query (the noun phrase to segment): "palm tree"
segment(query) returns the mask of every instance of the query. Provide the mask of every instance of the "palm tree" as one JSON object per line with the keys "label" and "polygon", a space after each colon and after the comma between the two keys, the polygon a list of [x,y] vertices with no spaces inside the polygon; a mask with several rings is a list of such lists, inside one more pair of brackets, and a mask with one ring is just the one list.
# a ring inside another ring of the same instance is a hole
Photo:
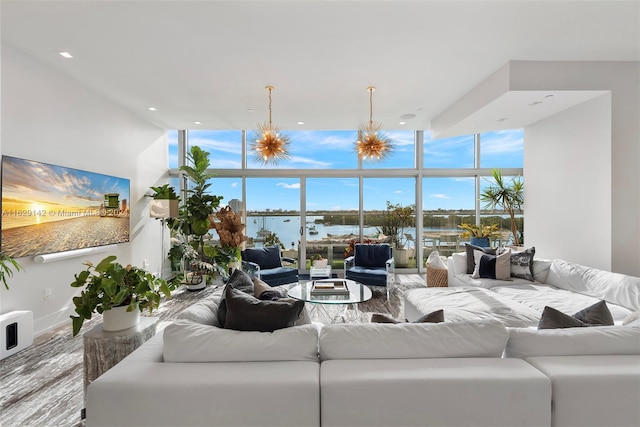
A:
{"label": "palm tree", "polygon": [[481,201],[485,203],[484,208],[493,210],[497,208],[501,209],[509,214],[511,219],[511,230],[516,247],[520,244],[517,226],[515,219],[515,212],[521,210],[524,203],[524,185],[521,177],[519,176],[513,178],[509,184],[505,182],[499,169],[493,169],[493,176],[495,184],[488,187],[481,192],[480,197]]}

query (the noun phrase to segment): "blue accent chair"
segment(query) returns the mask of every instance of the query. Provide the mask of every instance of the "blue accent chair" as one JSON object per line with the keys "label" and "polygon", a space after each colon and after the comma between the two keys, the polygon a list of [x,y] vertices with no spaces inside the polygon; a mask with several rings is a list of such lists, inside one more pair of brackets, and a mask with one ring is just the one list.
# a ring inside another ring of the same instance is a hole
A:
{"label": "blue accent chair", "polygon": [[390,292],[395,285],[395,265],[390,245],[386,244],[370,244],[356,243],[354,249],[354,255],[344,260],[345,278],[361,283],[367,286],[373,286],[386,287],[387,295],[388,300]]}
{"label": "blue accent chair", "polygon": [[284,266],[282,261],[292,264],[296,262],[294,259],[281,256],[281,250],[279,246],[259,248],[249,248],[241,252],[242,261],[242,269],[252,277],[257,277],[266,283],[271,286],[276,286],[298,282],[298,269],[292,267]]}

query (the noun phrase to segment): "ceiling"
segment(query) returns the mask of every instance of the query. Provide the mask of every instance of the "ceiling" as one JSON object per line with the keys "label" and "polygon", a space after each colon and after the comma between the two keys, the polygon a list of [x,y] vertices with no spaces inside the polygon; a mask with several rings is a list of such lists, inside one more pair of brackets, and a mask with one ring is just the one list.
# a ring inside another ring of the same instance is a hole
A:
{"label": "ceiling", "polygon": [[[355,129],[369,117],[369,86],[375,86],[373,120],[382,122],[385,129],[429,129],[430,121],[510,60],[640,60],[640,1],[356,1],[56,1],[2,0],[0,12],[2,42],[13,46],[164,129],[251,129],[268,118],[266,85],[273,85],[273,121],[286,130]],[[518,127],[544,116],[538,108],[536,116],[510,120],[509,127]],[[574,99],[562,101],[562,93],[555,93],[553,105],[571,105]],[[68,51],[74,58],[64,59],[57,52]],[[508,111],[511,103],[503,102],[499,107]],[[527,102],[512,95],[514,104]]]}

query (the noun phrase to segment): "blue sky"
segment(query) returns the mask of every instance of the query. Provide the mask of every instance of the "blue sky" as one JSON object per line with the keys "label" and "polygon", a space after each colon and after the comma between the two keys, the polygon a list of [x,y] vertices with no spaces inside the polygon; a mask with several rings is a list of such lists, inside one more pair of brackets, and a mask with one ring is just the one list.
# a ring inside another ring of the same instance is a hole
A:
{"label": "blue sky", "polygon": [[[292,131],[287,133],[292,141],[290,145],[291,159],[276,166],[265,166],[270,169],[357,169],[357,157],[353,149],[357,131]],[[256,178],[247,180],[248,210],[280,209],[299,210],[300,181],[293,178]],[[307,209],[327,209],[332,210],[357,209],[358,197],[358,178],[307,178]],[[470,178],[425,178],[423,185],[423,205],[425,209],[474,209],[474,180]],[[492,168],[510,167],[519,168],[523,166],[523,138],[521,129],[489,132],[481,134],[481,167]],[[424,168],[473,168],[473,135],[431,140],[429,132],[425,132]],[[211,165],[215,169],[239,169],[241,165],[241,131],[189,131],[189,144],[198,146],[210,152]],[[369,178],[364,181],[365,209],[383,209],[387,200],[407,206],[414,203],[414,180],[410,178]],[[387,160],[377,164],[365,163],[363,168],[414,168],[414,131],[389,132],[394,141],[395,151]],[[237,178],[216,178],[212,186],[213,193],[224,196],[223,204],[233,198],[241,199],[241,180]],[[170,167],[177,167],[177,132],[172,130],[169,134],[169,153]],[[266,168],[251,159],[247,162],[249,168]],[[252,138],[252,132],[248,132],[248,137]]]}

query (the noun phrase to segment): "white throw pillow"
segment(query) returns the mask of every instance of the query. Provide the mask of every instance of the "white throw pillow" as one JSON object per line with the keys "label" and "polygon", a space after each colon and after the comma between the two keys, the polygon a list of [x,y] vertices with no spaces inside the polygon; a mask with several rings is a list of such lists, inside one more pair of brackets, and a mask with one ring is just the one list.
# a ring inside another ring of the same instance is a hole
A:
{"label": "white throw pillow", "polygon": [[510,337],[505,349],[505,357],[521,358],[539,356],[599,355],[635,355],[640,354],[640,328],[624,326],[606,326],[600,327],[553,329],[540,330],[525,328],[510,328]]}
{"label": "white throw pillow", "polygon": [[[486,278],[500,280],[511,280],[511,250],[507,248],[504,252],[496,256],[487,254],[481,251],[474,250],[475,268],[471,278],[477,279],[480,278]],[[490,263],[492,263],[495,257],[495,268],[492,267],[489,275],[483,273],[482,269],[484,268],[487,262],[486,259],[491,259]],[[484,261],[482,257],[486,257]]]}
{"label": "white throw pillow", "polygon": [[639,310],[630,314],[623,320],[622,325],[627,325],[637,321],[640,320],[640,310]]}
{"label": "white throw pillow", "polygon": [[393,359],[416,358],[477,357],[500,357],[508,339],[508,332],[501,322],[495,321],[476,322],[442,323],[437,324],[413,323],[389,324],[380,323],[364,324],[332,324],[323,326],[320,332],[319,345],[321,360],[338,359]]}
{"label": "white throw pillow", "polygon": [[198,302],[193,304],[185,309],[177,315],[177,319],[188,320],[205,325],[216,326],[220,326],[218,320],[218,307],[221,299],[221,295],[215,294],[207,297]]}
{"label": "white throw pillow", "polygon": [[165,362],[196,362],[255,361],[293,361],[297,360],[318,361],[318,329],[314,324],[280,329],[273,332],[257,332],[237,331],[185,321],[178,321],[167,326],[164,330],[164,341],[163,354]]}

